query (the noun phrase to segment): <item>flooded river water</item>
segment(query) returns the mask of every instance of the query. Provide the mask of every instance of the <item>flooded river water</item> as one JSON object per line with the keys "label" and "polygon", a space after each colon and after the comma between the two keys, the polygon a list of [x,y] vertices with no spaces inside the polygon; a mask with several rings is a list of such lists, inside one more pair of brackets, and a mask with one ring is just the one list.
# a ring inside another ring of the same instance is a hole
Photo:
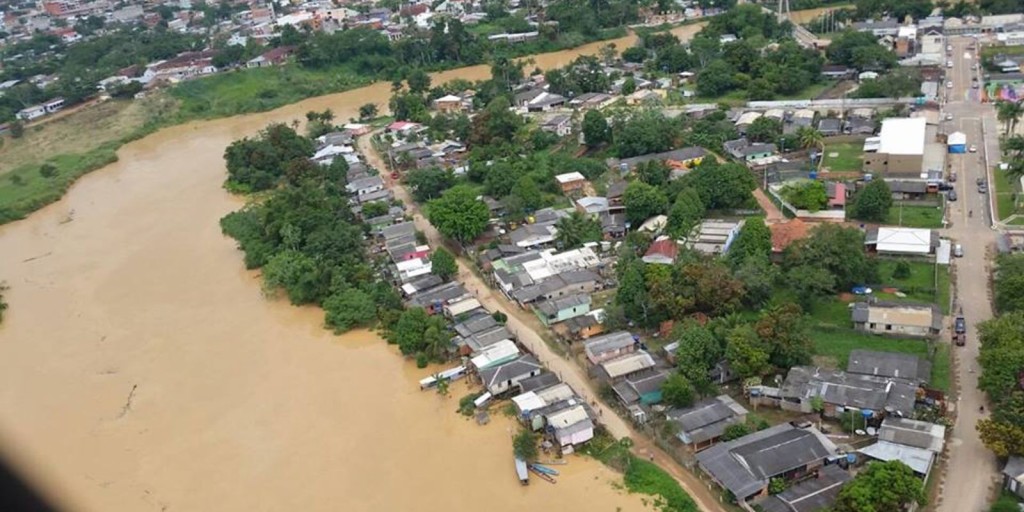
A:
{"label": "flooded river water", "polygon": [[[298,120],[309,110],[333,109],[339,120],[353,117],[362,103],[387,104],[390,84],[381,84],[309,100],[271,112],[167,128],[121,149],[120,161],[85,177],[60,201],[22,221],[0,227],[0,280],[11,285],[6,297],[11,306],[0,332],[0,452],[66,510],[98,511],[201,510],[234,511],[451,511],[482,507],[501,512],[549,507],[568,510],[635,510],[644,508],[640,497],[625,494],[610,483],[622,478],[589,459],[574,457],[556,486],[536,480],[524,489],[515,480],[511,456],[510,421],[499,416],[484,428],[454,413],[457,399],[468,391],[464,382],[453,386],[451,399],[419,391],[416,382],[427,373],[403,360],[374,333],[362,331],[335,337],[322,328],[322,312],[263,298],[257,274],[245,271],[234,242],[221,235],[217,220],[244,203],[223,191],[223,150],[232,140],[254,133],[269,122]],[[595,53],[603,42],[572,50],[533,57],[540,68],[564,65],[582,53]],[[489,72],[485,65],[436,74],[435,84],[452,78],[483,79]],[[674,30],[684,39],[700,29],[699,24]],[[629,36],[613,42],[622,50],[636,39]]]}

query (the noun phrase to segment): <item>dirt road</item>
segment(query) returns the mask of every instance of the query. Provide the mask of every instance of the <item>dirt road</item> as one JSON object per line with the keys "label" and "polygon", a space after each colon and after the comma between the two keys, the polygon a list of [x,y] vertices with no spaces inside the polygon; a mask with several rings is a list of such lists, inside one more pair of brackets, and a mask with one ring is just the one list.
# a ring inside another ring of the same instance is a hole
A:
{"label": "dirt road", "polygon": [[[638,433],[602,401],[596,388],[587,377],[581,367],[553,350],[540,336],[539,322],[529,313],[512,304],[502,295],[496,292],[471,270],[469,262],[460,256],[457,260],[459,269],[458,279],[488,310],[504,312],[508,317],[507,326],[526,347],[551,371],[557,374],[600,412],[599,422],[616,438],[630,437],[634,442],[634,452],[641,457],[648,457],[653,453],[655,463],[674,476],[704,512],[725,512],[714,493],[692,473],[685,471],[645,436]],[[372,134],[360,138],[357,142],[360,151],[365,157],[369,165],[381,171],[387,185],[398,199],[404,203],[412,215],[416,228],[424,233],[431,247],[444,247],[444,238],[422,214],[418,205],[401,182],[390,178],[386,165],[371,143]]]}

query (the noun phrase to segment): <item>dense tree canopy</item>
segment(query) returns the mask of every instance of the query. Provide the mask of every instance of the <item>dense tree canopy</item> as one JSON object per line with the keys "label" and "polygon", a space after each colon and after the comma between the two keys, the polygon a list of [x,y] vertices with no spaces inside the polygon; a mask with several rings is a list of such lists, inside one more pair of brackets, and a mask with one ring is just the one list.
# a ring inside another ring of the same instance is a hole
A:
{"label": "dense tree canopy", "polygon": [[911,503],[925,504],[926,498],[922,480],[916,476],[911,468],[897,460],[888,462],[872,462],[841,490],[832,509],[836,512],[894,512],[907,510]]}
{"label": "dense tree canopy", "polygon": [[705,158],[695,169],[684,177],[684,182],[694,187],[707,209],[720,209],[741,208],[747,204],[753,199],[751,194],[757,186],[754,176],[744,165],[735,163],[727,163],[721,164],[710,158]]}
{"label": "dense tree canopy", "polygon": [[313,154],[313,145],[311,141],[299,135],[291,128],[283,124],[272,124],[263,130],[254,138],[246,138],[233,142],[225,151],[225,157],[228,173],[228,187],[243,191],[259,191],[268,189],[277,185],[288,167],[297,161],[307,162]]}
{"label": "dense tree canopy", "polygon": [[872,180],[856,197],[851,206],[850,213],[853,218],[871,222],[884,222],[888,217],[889,211],[893,203],[891,190],[885,180]]}
{"label": "dense tree canopy", "polygon": [[785,250],[784,261],[786,269],[804,266],[820,268],[826,270],[834,277],[836,289],[846,289],[853,285],[877,282],[877,270],[873,261],[869,260],[864,250],[864,234],[856,228],[826,223],[815,227],[810,236],[791,245]]}
{"label": "dense tree canopy", "polygon": [[464,243],[470,242],[483,232],[487,225],[489,218],[489,209],[477,196],[473,189],[465,185],[458,185],[445,191],[440,198],[431,201],[428,205],[428,215],[431,223],[443,234]]}

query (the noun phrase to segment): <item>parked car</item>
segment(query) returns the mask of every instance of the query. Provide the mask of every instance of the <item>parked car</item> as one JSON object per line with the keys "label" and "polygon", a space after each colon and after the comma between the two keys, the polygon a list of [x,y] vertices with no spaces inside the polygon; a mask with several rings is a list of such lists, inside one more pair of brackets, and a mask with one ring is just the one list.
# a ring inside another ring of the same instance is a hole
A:
{"label": "parked car", "polygon": [[972,153],[976,153],[977,152],[977,148],[976,145],[971,145],[968,150]]}
{"label": "parked car", "polygon": [[947,196],[948,201],[954,202],[957,201],[957,195],[955,190],[952,190],[948,191]]}
{"label": "parked car", "polygon": [[957,173],[954,171],[950,173],[949,182],[954,183],[957,181]]}
{"label": "parked car", "polygon": [[950,60],[948,62],[947,60],[946,67],[949,68],[953,68],[953,62],[954,61]]}
{"label": "parked car", "polygon": [[946,88],[951,89],[953,86],[953,82],[951,81],[947,81],[946,86]]}
{"label": "parked car", "polygon": [[973,89],[977,89],[979,88],[979,84],[977,81],[973,81],[975,82],[972,82],[972,87]]}
{"label": "parked car", "polygon": [[949,121],[953,120],[953,116],[951,113],[947,113],[945,116],[945,120]]}
{"label": "parked car", "polygon": [[953,253],[954,257],[958,257],[959,258],[964,256],[963,249],[961,244],[955,244],[953,248]]}
{"label": "parked car", "polygon": [[984,182],[979,185],[978,186],[978,192],[982,194],[987,194],[988,190],[987,183]]}
{"label": "parked car", "polygon": [[954,186],[951,184],[946,182],[942,182],[938,184],[938,190],[941,191],[946,191],[953,190]]}
{"label": "parked car", "polygon": [[958,315],[955,320],[954,327],[954,331],[958,334],[962,334],[966,332],[966,326],[965,319],[962,315]]}

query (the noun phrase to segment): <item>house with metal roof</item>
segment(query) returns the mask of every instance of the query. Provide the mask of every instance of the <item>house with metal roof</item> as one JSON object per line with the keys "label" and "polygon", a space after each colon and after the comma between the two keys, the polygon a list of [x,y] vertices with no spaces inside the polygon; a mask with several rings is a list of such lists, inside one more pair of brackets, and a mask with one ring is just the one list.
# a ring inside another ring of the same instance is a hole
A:
{"label": "house with metal roof", "polygon": [[857,302],[850,311],[854,329],[861,331],[884,335],[924,337],[935,336],[941,331],[942,327],[943,316],[937,305],[881,301],[874,302]]}
{"label": "house with metal roof", "polygon": [[460,347],[460,352],[464,354],[479,354],[488,347],[500,342],[515,339],[512,334],[504,325],[499,325],[489,329],[474,333],[469,336],[457,338],[455,341],[456,345]]}
{"label": "house with metal roof", "polygon": [[1003,481],[1003,488],[1012,493],[1019,498],[1024,498],[1024,458],[1017,456],[1010,456],[1002,471]]}
{"label": "house with metal roof", "polygon": [[822,401],[824,408],[822,412],[826,417],[837,417],[843,412],[850,409],[870,412],[877,415],[898,414],[909,417],[913,412],[918,386],[910,381],[850,373],[808,366],[797,366],[790,369],[780,390],[781,408],[797,412],[811,413],[814,409],[813,403],[817,398]]}
{"label": "house with metal roof", "polygon": [[930,362],[918,356],[912,354],[855,349],[851,351],[848,359],[847,370],[850,373],[902,379],[921,384],[929,382],[931,375],[932,366]]}
{"label": "house with metal roof", "polygon": [[763,512],[821,512],[830,510],[844,485],[852,479],[854,475],[834,464],[822,467],[815,478],[807,479],[757,504]]}
{"label": "house with metal roof", "polygon": [[656,363],[652,356],[644,350],[637,350],[636,351],[611,359],[604,361],[595,368],[595,372],[600,379],[613,384],[618,382],[622,379],[639,374],[644,371],[655,367]]}
{"label": "house with metal roof", "polygon": [[468,293],[462,284],[457,282],[450,282],[417,293],[410,297],[407,303],[410,307],[421,307],[426,310],[429,314],[435,314],[441,312],[444,306],[461,298],[468,296]]}
{"label": "house with metal roof", "polygon": [[713,445],[721,437],[728,426],[745,422],[748,411],[729,396],[724,394],[713,398],[702,400],[685,409],[672,409],[666,412],[666,418],[678,426],[678,432],[676,436],[681,442],[692,447],[696,452]]}
{"label": "house with metal roof", "polygon": [[492,395],[497,396],[513,390],[516,384],[525,379],[536,376],[542,372],[543,368],[537,359],[532,355],[528,354],[501,365],[485,369],[478,372],[485,387]]}
{"label": "house with metal roof", "polygon": [[558,323],[580,316],[585,315],[590,312],[591,298],[589,294],[575,294],[538,302],[534,306],[540,319],[545,326],[550,327]]}
{"label": "house with metal roof", "polygon": [[663,370],[649,369],[627,377],[617,384],[613,386],[613,390],[622,404],[628,407],[635,404],[652,405],[662,401],[661,386],[667,380],[669,373]]}
{"label": "house with metal roof", "polygon": [[739,501],[745,501],[755,497],[767,494],[770,480],[776,478],[795,479],[815,472],[824,465],[825,460],[836,454],[836,447],[826,436],[814,428],[801,429],[785,423],[724,443],[720,443],[697,454],[699,467],[720,486],[729,491]]}
{"label": "house with metal roof", "polygon": [[471,365],[479,371],[501,365],[511,361],[519,357],[521,352],[513,341],[506,339],[484,348],[478,355],[470,360]]}
{"label": "house with metal roof", "polygon": [[594,424],[583,404],[579,404],[546,416],[547,428],[551,430],[555,441],[563,448],[581,444],[593,438],[594,434]]}
{"label": "house with metal roof", "polygon": [[593,365],[598,365],[605,361],[627,354],[634,352],[639,346],[639,344],[631,333],[624,331],[615,332],[591,338],[584,343],[584,352],[589,362]]}
{"label": "house with metal roof", "polygon": [[887,255],[924,256],[933,255],[939,245],[939,234],[936,230],[927,229],[882,226],[866,230],[865,245],[869,251]]}
{"label": "house with metal roof", "polygon": [[525,379],[521,381],[516,385],[520,393],[531,391],[541,390],[557,384],[561,382],[557,374],[551,372],[545,371],[536,376]]}

